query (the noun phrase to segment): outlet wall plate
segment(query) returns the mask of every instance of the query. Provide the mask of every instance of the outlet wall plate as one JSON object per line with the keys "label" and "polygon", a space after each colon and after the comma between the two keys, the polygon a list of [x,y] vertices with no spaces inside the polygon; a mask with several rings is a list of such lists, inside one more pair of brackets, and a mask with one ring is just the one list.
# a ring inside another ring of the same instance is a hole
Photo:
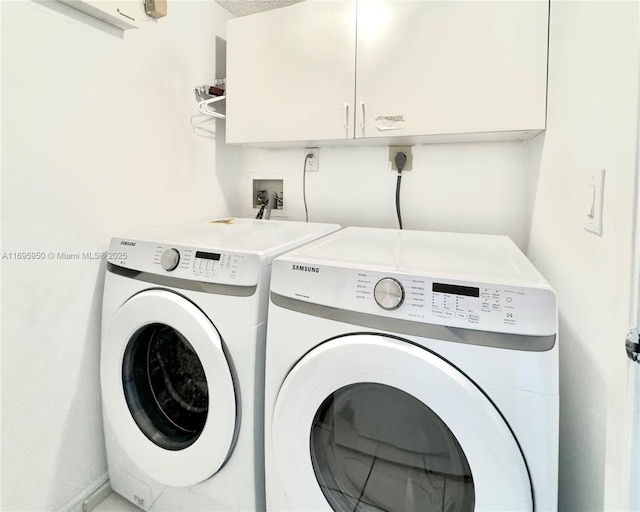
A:
{"label": "outlet wall plate", "polygon": [[[304,159],[305,157],[305,172],[315,172],[319,171],[319,148],[315,147],[316,148],[305,148]],[[306,156],[310,154],[314,155],[308,159]]]}
{"label": "outlet wall plate", "polygon": [[401,152],[405,153],[407,159],[403,171],[409,171],[413,170],[412,146],[389,146],[389,161],[391,165],[389,170],[395,172],[398,170],[395,161],[395,157],[397,153]]}

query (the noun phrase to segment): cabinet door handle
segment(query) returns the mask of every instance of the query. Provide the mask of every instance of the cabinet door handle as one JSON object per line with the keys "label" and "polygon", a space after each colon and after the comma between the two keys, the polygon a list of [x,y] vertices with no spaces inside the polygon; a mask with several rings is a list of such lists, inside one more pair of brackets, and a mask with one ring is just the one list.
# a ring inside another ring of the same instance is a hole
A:
{"label": "cabinet door handle", "polygon": [[360,104],[361,108],[361,123],[360,121],[361,133],[362,137],[366,136],[365,135],[365,102],[361,100]]}
{"label": "cabinet door handle", "polygon": [[344,105],[345,117],[344,122],[345,138],[349,138],[349,103],[345,103]]}

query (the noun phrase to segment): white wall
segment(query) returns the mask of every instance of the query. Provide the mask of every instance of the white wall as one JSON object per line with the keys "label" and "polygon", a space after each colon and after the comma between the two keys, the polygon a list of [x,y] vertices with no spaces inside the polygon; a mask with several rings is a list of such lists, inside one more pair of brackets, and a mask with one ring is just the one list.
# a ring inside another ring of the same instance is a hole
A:
{"label": "white wall", "polygon": [[[532,195],[532,217],[528,255],[558,291],[560,314],[560,344],[561,423],[560,446],[560,510],[628,510],[629,403],[625,401],[631,363],[625,358],[624,341],[630,317],[633,200],[636,168],[640,21],[639,2],[582,2],[553,0],[551,4],[549,85],[547,131],[530,144],[531,162],[540,162]],[[599,237],[582,228],[586,172],[599,168],[606,169],[603,235]]]}
{"label": "white wall", "polygon": [[[2,0],[2,254],[18,251],[70,252],[105,251],[113,234],[154,225],[226,215],[228,211],[216,171],[216,161],[234,160],[221,141],[194,137],[189,120],[196,109],[192,88],[216,77],[216,59],[228,14],[212,1],[171,0],[168,18],[145,24],[140,30],[121,33],[83,15],[66,15],[46,4]],[[74,507],[75,502],[106,479],[99,386],[99,330],[104,261],[66,261],[55,258],[42,261],[2,260],[2,510],[48,511]]]}
{"label": "white wall", "polygon": [[[412,229],[507,234],[522,248],[526,243],[527,214],[526,145],[515,142],[496,143],[470,143],[419,145],[413,147],[413,170],[403,173],[401,192],[402,216],[405,229]],[[319,158],[320,171],[306,174],[307,201],[310,221],[338,223],[345,226],[397,227],[395,203],[396,172],[389,171],[388,147],[359,146],[355,147],[321,147]],[[242,148],[238,178],[234,187],[226,189],[233,214],[247,216],[256,214],[251,208],[251,177],[283,177],[285,181],[285,213],[291,220],[305,219],[302,192],[302,173],[305,154],[304,149],[264,149]]]}

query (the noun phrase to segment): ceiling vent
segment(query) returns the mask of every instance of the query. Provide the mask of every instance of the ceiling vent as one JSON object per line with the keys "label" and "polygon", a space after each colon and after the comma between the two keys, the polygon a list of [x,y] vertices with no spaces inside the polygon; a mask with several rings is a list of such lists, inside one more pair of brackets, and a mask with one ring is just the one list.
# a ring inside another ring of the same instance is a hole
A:
{"label": "ceiling vent", "polygon": [[245,16],[261,12],[289,6],[304,0],[216,0],[217,3],[233,15],[237,17]]}

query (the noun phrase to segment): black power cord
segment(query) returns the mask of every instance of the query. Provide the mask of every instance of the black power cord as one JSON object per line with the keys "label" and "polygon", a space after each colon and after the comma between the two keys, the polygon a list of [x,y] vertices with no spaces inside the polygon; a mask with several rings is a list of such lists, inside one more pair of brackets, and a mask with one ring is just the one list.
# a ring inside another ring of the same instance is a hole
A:
{"label": "black power cord", "polygon": [[396,187],[396,211],[399,225],[399,229],[403,229],[403,225],[402,221],[400,203],[400,193],[401,187],[402,171],[406,163],[407,158],[406,154],[402,152],[398,152],[394,158],[395,163],[398,171]]}

